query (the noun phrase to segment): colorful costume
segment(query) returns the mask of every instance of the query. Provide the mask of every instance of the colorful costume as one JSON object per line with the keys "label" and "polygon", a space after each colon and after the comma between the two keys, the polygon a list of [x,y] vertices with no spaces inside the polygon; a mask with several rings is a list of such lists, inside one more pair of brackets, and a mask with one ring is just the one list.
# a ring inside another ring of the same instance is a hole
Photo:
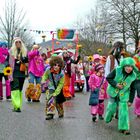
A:
{"label": "colorful costume", "polygon": [[[33,50],[29,52],[28,55],[29,63],[28,67],[29,79],[29,86],[27,88],[26,93],[25,91],[26,97],[29,100],[27,101],[31,101],[31,99],[35,102],[39,102],[39,99],[41,95],[41,77],[43,76],[44,72],[44,63],[43,59],[39,53],[39,51],[37,50]],[[34,85],[34,81],[36,81],[36,85]]]}
{"label": "colorful costume", "polygon": [[0,42],[0,100],[3,100],[3,91],[2,78],[4,77],[5,78],[6,88],[6,99],[10,99],[11,98],[11,94],[10,81],[8,77],[9,76],[4,75],[4,70],[8,65],[9,67],[9,54],[7,46],[7,43],[3,42]]}
{"label": "colorful costume", "polygon": [[71,72],[70,85],[70,92],[73,98],[74,96],[75,98],[75,88],[73,87],[75,87],[76,73],[76,66],[77,65],[73,64],[71,66]]}
{"label": "colorful costume", "polygon": [[70,56],[66,57],[63,56],[64,64],[65,68],[64,66],[64,71],[65,75],[64,78],[65,80],[63,89],[64,95],[66,98],[71,98],[72,96],[70,92],[70,85],[71,71],[71,63],[77,64],[79,61],[80,57],[79,55],[76,61],[72,59],[71,58]]}
{"label": "colorful costume", "polygon": [[124,52],[123,47],[123,43],[119,41],[118,41],[114,43],[113,47],[110,52],[109,55],[106,60],[105,71],[105,77],[107,77],[107,76],[113,69],[119,65],[120,61],[123,57],[124,56],[120,53]]}
{"label": "colorful costume", "polygon": [[[22,92],[23,86],[25,79],[26,75],[25,74],[25,70],[21,69],[22,64],[23,65],[25,66],[25,63],[29,62],[28,61],[27,54],[27,50],[24,45],[20,38],[16,38],[13,43],[12,47],[10,49],[10,53],[9,51],[10,56],[9,63],[10,61],[10,65],[12,68],[13,72],[11,76],[10,75],[11,85],[11,91],[12,103],[14,110],[14,111],[19,112],[21,112],[22,100]],[[18,48],[17,46],[18,43]],[[20,44],[20,49],[19,47]]]}
{"label": "colorful costume", "polygon": [[[128,106],[128,102],[131,103],[132,103],[134,98],[135,92],[135,83],[136,75],[135,71],[138,69],[135,67],[135,63],[133,59],[128,57],[129,58],[125,58],[120,62],[120,66],[119,66],[110,73],[106,78],[109,84],[109,85],[107,89],[107,93],[109,94],[110,98],[108,102],[107,108],[106,109],[105,120],[107,123],[111,122],[113,116],[116,111],[117,106],[119,107],[119,111],[118,116],[119,116],[118,123],[118,129],[122,131],[130,130],[129,129],[129,121]],[[133,67],[133,70],[130,72],[132,73],[126,73],[125,69],[123,69],[127,66]],[[124,87],[121,89],[119,89],[116,87],[118,83],[122,85]]]}
{"label": "colorful costume", "polygon": [[[56,56],[52,58],[51,57],[52,61],[50,61],[51,65],[51,68],[47,70],[44,74],[42,78],[42,82],[45,83],[43,82],[49,81],[48,86],[48,90],[46,100],[46,120],[48,120],[53,119],[54,113],[55,115],[55,108],[57,109],[59,117],[63,117],[64,116],[63,103],[65,100],[61,99],[64,97],[62,90],[64,83],[64,75],[61,70],[62,66],[61,65],[63,62],[61,58],[57,56]],[[52,68],[55,67],[55,64],[59,64],[60,66],[60,68],[57,72]]]}
{"label": "colorful costume", "polygon": [[[93,91],[98,89],[99,90],[98,103],[99,104],[91,105],[91,114],[93,117],[93,121],[97,120],[96,119],[96,115],[98,114],[100,119],[103,119],[102,115],[104,114],[104,100],[107,99],[107,95],[106,91],[107,87],[107,82],[104,76],[100,75],[102,76],[99,76],[95,73],[91,75],[88,82],[89,82],[89,85],[91,90],[91,94],[95,94],[94,93]],[[103,68],[102,64],[101,67],[100,64],[98,64],[95,68],[98,66],[98,67]]]}
{"label": "colorful costume", "polygon": [[138,69],[137,76],[136,85],[135,88],[136,86],[137,96],[135,98],[134,112],[139,118],[140,116],[140,52],[134,56],[134,58],[136,62],[136,66]]}

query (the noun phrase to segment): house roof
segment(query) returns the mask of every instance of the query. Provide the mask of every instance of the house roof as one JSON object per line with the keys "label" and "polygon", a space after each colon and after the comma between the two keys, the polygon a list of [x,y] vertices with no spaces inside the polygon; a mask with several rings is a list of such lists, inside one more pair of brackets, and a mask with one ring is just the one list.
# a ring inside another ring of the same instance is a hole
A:
{"label": "house roof", "polygon": [[[56,49],[66,47],[66,48],[69,47],[75,47],[75,43],[71,41],[60,41],[55,39],[54,42],[54,49]],[[43,42],[39,44],[40,46],[45,48],[48,49],[46,48],[51,48],[52,46],[52,40],[48,40],[50,41]]]}

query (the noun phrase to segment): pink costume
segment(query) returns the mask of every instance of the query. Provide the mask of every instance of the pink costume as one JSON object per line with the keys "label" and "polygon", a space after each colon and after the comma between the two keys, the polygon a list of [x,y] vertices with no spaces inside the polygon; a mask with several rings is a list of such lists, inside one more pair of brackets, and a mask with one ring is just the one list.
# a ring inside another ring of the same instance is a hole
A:
{"label": "pink costume", "polygon": [[[107,99],[107,95],[106,91],[107,87],[107,82],[105,78],[104,79],[104,80],[99,92],[99,104],[95,105],[96,106],[91,106],[91,114],[93,115],[100,114],[98,115],[103,115],[104,111],[104,99]],[[92,74],[89,79],[89,85],[92,91],[96,89],[97,87],[98,89],[100,85],[103,78],[104,77],[100,77],[95,74]]]}
{"label": "pink costume", "polygon": [[30,72],[36,76],[38,77],[42,77],[44,73],[44,63],[43,58],[39,55],[39,51],[37,50],[32,50],[34,51],[30,51],[28,54],[29,60],[28,72],[30,73]]}
{"label": "pink costume", "polygon": [[5,76],[3,70],[4,72],[4,70],[8,65],[9,67],[9,54],[8,50],[7,43],[3,42],[0,42],[0,100],[3,100],[3,88],[2,79],[4,76],[5,80],[6,85],[5,83],[6,87],[6,98],[9,99],[11,98],[11,92],[10,81],[8,77],[9,76]]}
{"label": "pink costume", "polygon": [[71,66],[71,72],[70,85],[70,92],[73,98],[74,96],[75,98],[75,89],[74,88],[75,84],[76,76],[75,72],[76,66],[77,65],[73,64]]}
{"label": "pink costume", "polygon": [[140,98],[139,97],[135,97],[135,102],[134,113],[139,116],[140,116]]}

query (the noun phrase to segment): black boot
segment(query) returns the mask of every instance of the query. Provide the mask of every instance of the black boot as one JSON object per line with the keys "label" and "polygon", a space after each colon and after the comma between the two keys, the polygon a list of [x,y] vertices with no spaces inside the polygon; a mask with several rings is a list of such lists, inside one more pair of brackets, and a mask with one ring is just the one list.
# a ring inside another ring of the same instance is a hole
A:
{"label": "black boot", "polygon": [[30,102],[31,102],[31,98],[28,98],[27,101]]}
{"label": "black boot", "polygon": [[53,119],[53,114],[49,114],[46,116],[46,120],[50,120]]}
{"label": "black boot", "polygon": [[32,100],[32,102],[40,102],[40,100]]}
{"label": "black boot", "polygon": [[64,118],[64,115],[59,115],[59,118]]}
{"label": "black boot", "polygon": [[96,122],[97,118],[95,115],[93,115],[92,120],[94,122]]}

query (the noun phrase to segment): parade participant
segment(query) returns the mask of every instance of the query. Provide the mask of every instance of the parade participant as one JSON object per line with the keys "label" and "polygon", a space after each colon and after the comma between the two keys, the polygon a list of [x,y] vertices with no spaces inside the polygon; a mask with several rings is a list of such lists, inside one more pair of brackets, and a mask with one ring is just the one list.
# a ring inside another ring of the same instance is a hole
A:
{"label": "parade participant", "polygon": [[98,64],[100,64],[101,56],[98,54],[94,54],[93,57],[93,64],[92,62],[93,67],[97,65]]}
{"label": "parade participant", "polygon": [[44,53],[41,54],[41,55],[44,61],[44,69],[45,67],[44,72],[49,66],[49,65],[47,61],[47,55]]}
{"label": "parade participant", "polygon": [[88,82],[90,75],[89,76],[90,65],[90,61],[88,60],[88,56],[86,56],[84,57],[83,70],[84,74],[86,81],[85,80],[86,84],[86,91],[89,92],[89,88],[90,90]]}
{"label": "parade participant", "polygon": [[134,112],[137,116],[139,119],[140,117],[140,49],[139,47],[136,51],[136,53],[137,53],[134,57],[136,64],[136,66],[138,69],[136,82],[135,88],[136,87],[137,96],[135,97]]}
{"label": "parade participant", "polygon": [[89,105],[91,105],[91,113],[93,122],[96,122],[97,120],[97,115],[99,115],[99,119],[101,120],[105,119],[103,118],[104,110],[104,101],[107,97],[106,88],[107,90],[107,82],[104,76],[104,66],[100,64],[98,64],[95,66],[95,70],[94,74],[91,75],[88,82],[89,82],[89,85],[91,89],[91,95],[89,101]]}
{"label": "parade participant", "polygon": [[101,63],[103,65],[107,64],[106,63],[106,58],[107,60],[106,56],[101,56],[100,64]]}
{"label": "parade participant", "polygon": [[71,64],[71,72],[70,85],[70,92],[73,98],[74,96],[75,98],[75,89],[74,86],[75,88],[76,75],[76,66],[77,68],[76,64]]}
{"label": "parade participant", "polygon": [[41,77],[43,76],[45,67],[44,66],[44,61],[39,51],[40,47],[39,45],[34,45],[33,44],[32,49],[28,54],[29,63],[28,66],[29,82],[29,86],[27,88],[25,93],[26,95],[27,100],[30,102],[32,98],[33,103],[34,102],[38,102],[40,101],[39,99],[41,95]]}
{"label": "parade participant", "polygon": [[112,49],[110,51],[108,56],[106,60],[105,71],[105,77],[116,67],[119,65],[121,56],[121,52],[123,51],[123,43],[119,41],[117,42],[115,42]]}
{"label": "parade participant", "polygon": [[130,57],[121,59],[120,66],[116,67],[106,78],[109,84],[107,89],[107,93],[108,93],[110,97],[108,103],[106,111],[105,118],[106,123],[112,122],[111,121],[113,116],[116,111],[117,105],[118,107],[118,127],[119,131],[126,135],[130,134],[129,129],[129,111],[128,106],[131,106],[131,103],[132,105],[135,94],[135,83],[136,75],[135,71],[137,71],[137,68],[136,68],[134,59]]}
{"label": "parade participant", "polygon": [[25,79],[26,76],[25,73],[26,68],[25,63],[29,62],[28,61],[27,56],[27,50],[24,44],[21,39],[17,37],[17,38],[14,39],[13,42],[12,46],[9,53],[10,53],[10,58],[9,63],[10,61],[10,66],[12,67],[13,73],[11,77],[10,76],[11,82],[11,94],[12,102],[14,109],[13,111],[20,112],[21,112],[22,100],[22,92],[23,86]]}
{"label": "parade participant", "polygon": [[6,87],[6,98],[7,100],[11,99],[11,94],[10,81],[7,75],[4,74],[5,67],[6,68],[8,68],[9,64],[9,56],[8,47],[6,42],[0,42],[0,100],[3,100],[3,87],[2,80],[3,76],[5,80],[6,85],[5,83]]}
{"label": "parade participant", "polygon": [[[123,53],[124,53],[123,43],[119,41],[118,41],[116,42],[115,42],[112,49],[110,50],[109,55],[107,58],[105,66],[105,77],[107,77],[107,76],[113,69],[119,65],[120,61],[120,59],[124,56],[120,54]],[[118,109],[116,109],[116,113],[115,118],[118,119]]]}
{"label": "parade participant", "polygon": [[50,69],[47,70],[44,74],[42,78],[42,83],[47,82],[45,81],[49,80],[48,86],[48,90],[49,90],[47,94],[46,103],[46,120],[48,120],[53,119],[53,118],[55,114],[55,108],[57,109],[59,117],[60,118],[64,117],[63,103],[65,100],[62,90],[64,83],[64,75],[62,71],[64,64],[62,58],[58,56],[52,56],[49,63],[50,65]]}
{"label": "parade participant", "polygon": [[[49,67],[50,69],[50,67],[49,63],[47,59],[47,55],[44,53],[41,54],[41,55],[44,61],[44,73]],[[41,84],[41,92],[44,93],[46,92],[48,85],[47,81],[46,83]]]}
{"label": "parade participant", "polygon": [[63,90],[64,94],[64,95],[66,98],[67,99],[71,99],[72,96],[70,92],[70,85],[71,71],[71,65],[72,63],[77,64],[79,62],[80,58],[80,57],[79,55],[76,61],[72,59],[71,58],[71,57],[68,51],[64,51],[62,55],[63,56],[64,64],[64,72],[65,76],[63,77],[65,77]]}
{"label": "parade participant", "polygon": [[93,57],[92,64],[92,68],[90,68],[89,73],[89,75],[92,75],[93,74],[95,70],[95,66],[98,64],[100,64],[101,56],[98,54],[94,54]]}

